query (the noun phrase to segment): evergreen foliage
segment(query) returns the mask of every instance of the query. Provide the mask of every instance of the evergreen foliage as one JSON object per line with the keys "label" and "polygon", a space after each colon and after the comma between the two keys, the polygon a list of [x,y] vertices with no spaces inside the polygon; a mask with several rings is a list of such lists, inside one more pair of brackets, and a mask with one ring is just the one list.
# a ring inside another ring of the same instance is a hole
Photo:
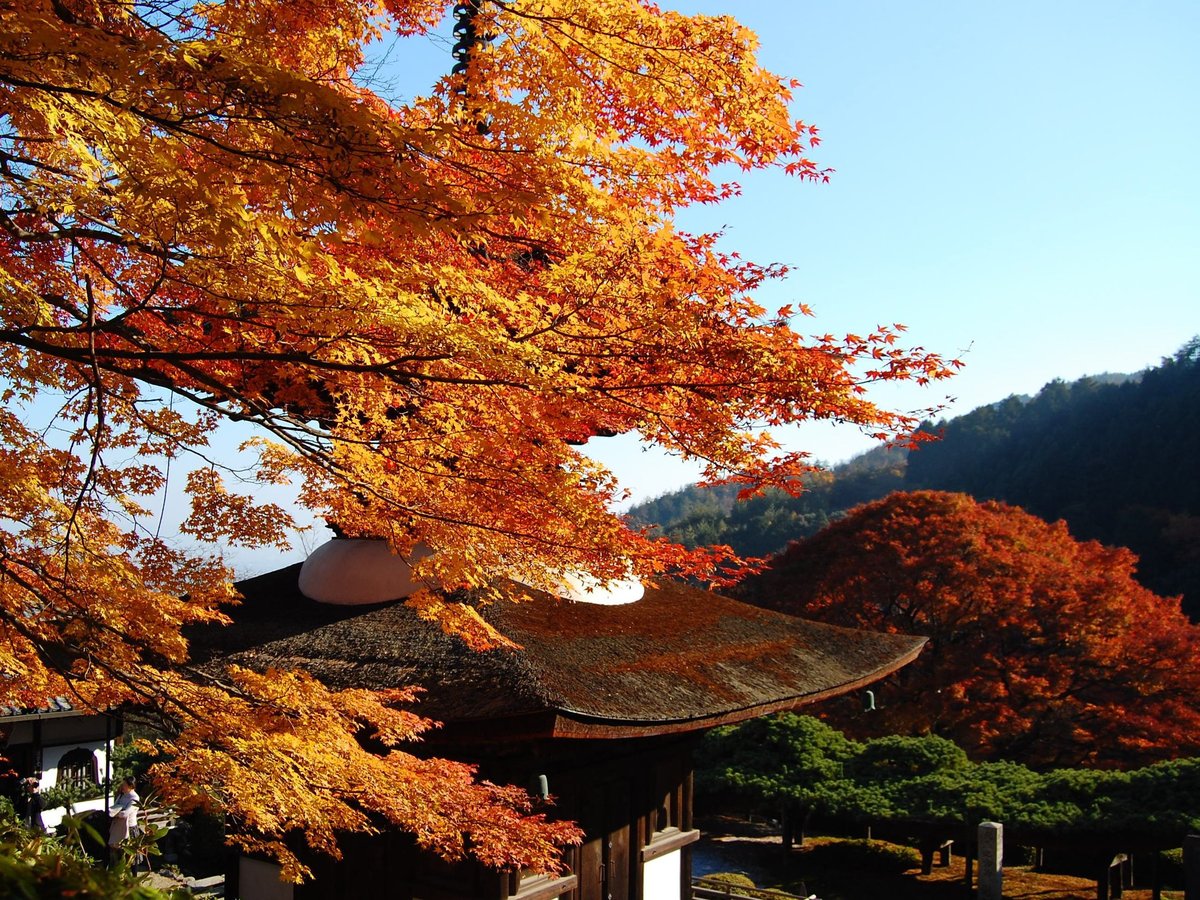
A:
{"label": "evergreen foliage", "polygon": [[631,524],[665,536],[690,548],[726,544],[742,557],[765,557],[782,551],[791,542],[815,534],[849,508],[903,488],[905,449],[879,447],[827,472],[815,472],[806,480],[804,491],[796,497],[780,489],[769,489],[746,500],[737,501],[738,485],[690,486],[631,507],[626,516]]}
{"label": "evergreen foliage", "polygon": [[865,871],[886,874],[898,874],[920,866],[920,856],[916,849],[879,840],[858,839],[833,842],[819,845],[808,851],[806,863],[824,869],[840,869],[848,871]]}
{"label": "evergreen foliage", "polygon": [[1133,847],[1177,848],[1185,835],[1200,828],[1200,758],[1177,760],[1126,772],[1061,768],[1041,773],[1013,762],[972,763],[961,748],[937,736],[879,738],[859,744],[812,717],[789,714],[712,731],[706,738],[697,758],[697,791],[703,795],[732,792],[752,807],[784,812],[795,820],[813,819],[952,834],[988,818],[1003,822],[1008,832],[1047,843],[1098,840]]}
{"label": "evergreen foliage", "polygon": [[53,786],[42,792],[43,809],[50,810],[64,807],[69,813],[73,808],[74,804],[99,797],[103,795],[104,789],[101,785],[93,784],[78,785],[72,784]]}
{"label": "evergreen foliage", "polygon": [[1200,437],[1200,337],[1194,337],[1170,358],[1132,379],[1086,378],[1073,383],[1051,382],[1033,399],[1012,398],[929,428],[943,436],[910,457],[905,476],[905,490],[932,489],[966,492],[979,499],[997,499],[1021,507],[1049,521],[1065,519],[1074,537],[1132,549],[1140,557],[1139,581],[1159,595],[1185,595],[1184,608],[1195,621],[1200,615],[1200,481],[1189,476]]}

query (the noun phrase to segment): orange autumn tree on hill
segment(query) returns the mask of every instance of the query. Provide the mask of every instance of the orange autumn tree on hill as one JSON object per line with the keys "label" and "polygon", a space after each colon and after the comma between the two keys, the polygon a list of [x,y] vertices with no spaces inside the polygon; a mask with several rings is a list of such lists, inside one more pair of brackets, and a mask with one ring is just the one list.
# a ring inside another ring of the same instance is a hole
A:
{"label": "orange autumn tree on hill", "polygon": [[[375,39],[424,40],[450,11],[432,0],[250,0],[220,3],[21,0],[0,6],[0,582],[0,702],[34,707],[59,694],[86,708],[138,705],[172,724],[167,800],[216,803],[269,840],[299,829],[316,848],[335,849],[335,831],[362,829],[381,818],[410,829],[442,855],[549,868],[572,831],[527,815],[519,793],[476,784],[462,766],[417,760],[401,748],[426,725],[402,709],[409,696],[330,692],[298,672],[266,679],[236,670],[220,680],[189,669],[183,626],[219,620],[232,585],[219,557],[183,551],[158,534],[156,511],[172,459],[192,504],[183,532],[214,544],[284,545],[292,518],[236,482],[208,448],[210,433],[227,419],[255,425],[258,481],[295,483],[302,504],[352,535],[385,536],[398,554],[432,547],[415,574],[431,587],[411,601],[479,645],[500,640],[470,608],[447,603],[439,589],[488,586],[499,572],[550,589],[579,569],[604,579],[676,570],[709,576],[717,560],[634,534],[610,511],[619,486],[577,449],[592,436],[632,432],[707,467],[710,479],[788,485],[809,466],[803,454],[784,453],[756,426],[823,418],[901,437],[916,423],[875,405],[863,392],[871,382],[944,378],[951,367],[937,355],[898,346],[895,328],[810,340],[791,328],[792,310],[765,311],[750,294],[783,269],[744,261],[711,235],[683,233],[671,224],[676,210],[736,194],[717,174],[774,167],[808,180],[824,175],[805,155],[816,131],[789,115],[790,83],[758,67],[754,36],[728,18],[678,15],[637,0],[475,0],[457,6],[458,64],[424,96],[394,104],[365,86],[366,46]],[[355,737],[366,731],[393,749],[386,756],[363,752]],[[279,842],[267,847],[303,874]]]}
{"label": "orange autumn tree on hill", "polygon": [[930,733],[950,738],[978,758],[1015,760],[1034,766],[1090,765],[1126,767],[1200,753],[1200,629],[1181,613],[1179,599],[1157,597],[1134,581],[1136,558],[1130,551],[1072,539],[1064,522],[1052,524],[1000,502],[978,503],[962,493],[902,492],[857,508],[813,537],[792,546],[739,588],[747,600],[835,624],[930,636],[930,643],[916,662],[875,688],[876,710],[846,703],[831,708],[829,721],[859,736]]}

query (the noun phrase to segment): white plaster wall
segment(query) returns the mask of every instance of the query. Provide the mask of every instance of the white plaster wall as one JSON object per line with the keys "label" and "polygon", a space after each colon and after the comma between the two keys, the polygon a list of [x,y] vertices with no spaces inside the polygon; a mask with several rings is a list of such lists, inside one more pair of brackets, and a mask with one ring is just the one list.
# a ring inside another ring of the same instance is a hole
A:
{"label": "white plaster wall", "polygon": [[[60,807],[53,810],[47,810],[43,812],[43,823],[47,830],[52,832],[60,825],[66,814],[65,808]],[[80,802],[75,804],[74,809],[76,814],[104,809],[105,803],[103,796],[95,799]],[[102,835],[106,840],[108,835]]]}
{"label": "white plaster wall", "polygon": [[643,872],[644,896],[656,900],[681,900],[681,877],[682,855],[679,849],[644,863]]}
{"label": "white plaster wall", "polygon": [[[43,749],[42,762],[43,769],[40,785],[42,791],[57,785],[59,762],[66,753],[81,747],[92,751],[97,759],[97,772],[102,789],[106,771],[107,753],[107,745],[102,741],[52,746],[48,746]],[[42,817],[44,825],[48,831],[54,831],[61,823],[66,814],[66,810],[60,807],[52,810],[45,810]],[[105,799],[101,797],[79,802],[74,807],[76,814],[105,808]]]}

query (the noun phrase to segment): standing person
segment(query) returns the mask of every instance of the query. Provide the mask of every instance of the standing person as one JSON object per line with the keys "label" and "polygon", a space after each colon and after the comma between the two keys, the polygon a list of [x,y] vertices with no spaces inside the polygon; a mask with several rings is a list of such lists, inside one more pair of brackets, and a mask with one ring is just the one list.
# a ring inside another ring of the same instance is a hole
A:
{"label": "standing person", "polygon": [[136,791],[136,780],[131,776],[126,776],[120,784],[113,803],[108,813],[112,817],[109,832],[108,845],[111,851],[116,851],[124,841],[137,831],[137,812],[140,798]]}
{"label": "standing person", "polygon": [[43,800],[40,791],[40,781],[35,775],[23,779],[20,794],[17,801],[17,811],[24,825],[29,828],[44,832],[45,828],[42,818],[43,806]]}

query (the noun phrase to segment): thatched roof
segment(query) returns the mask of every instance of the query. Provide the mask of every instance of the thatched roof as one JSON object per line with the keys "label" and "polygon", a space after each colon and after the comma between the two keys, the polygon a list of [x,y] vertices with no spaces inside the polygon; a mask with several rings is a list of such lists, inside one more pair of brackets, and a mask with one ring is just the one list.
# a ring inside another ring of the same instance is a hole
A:
{"label": "thatched roof", "polygon": [[867,685],[914,659],[925,642],[921,638],[871,633],[813,623],[749,605],[672,581],[648,588],[642,601],[622,606],[569,603],[536,592],[530,602],[493,604],[482,609],[485,618],[523,649],[475,652],[417,616],[401,602],[351,608],[319,604],[302,595],[297,586],[298,564],[239,583],[245,602],[232,610],[235,625],[198,635],[193,646],[199,656],[217,657],[260,671],[270,667],[303,668],[330,686],[380,689],[417,683],[428,690],[419,712],[446,723],[475,726],[487,721],[488,733],[553,736],[614,737],[696,730],[805,704]]}

